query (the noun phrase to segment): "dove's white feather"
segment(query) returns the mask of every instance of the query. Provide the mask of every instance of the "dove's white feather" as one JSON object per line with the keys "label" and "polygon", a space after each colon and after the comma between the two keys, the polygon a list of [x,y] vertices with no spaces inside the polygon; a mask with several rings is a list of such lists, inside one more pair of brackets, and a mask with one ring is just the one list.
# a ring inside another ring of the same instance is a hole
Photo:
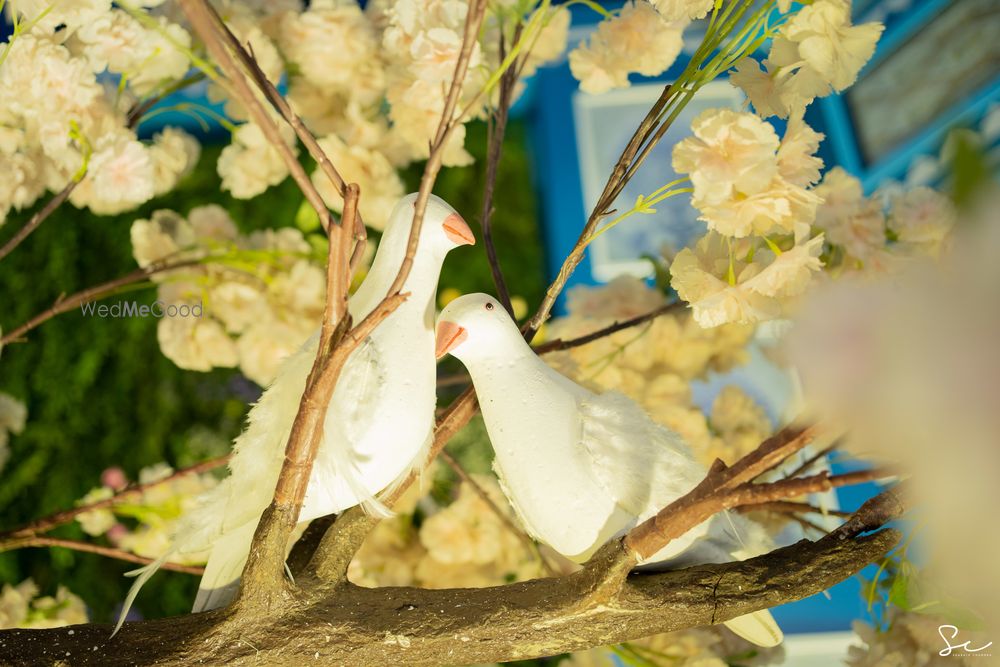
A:
{"label": "dove's white feather", "polygon": [[[451,233],[463,221],[447,203],[433,195],[429,201],[417,253],[403,290],[410,296],[357,348],[343,367],[324,421],[324,436],[313,467],[299,519],[302,523],[361,504],[368,512],[388,514],[375,495],[393,487],[424,463],[433,431],[436,396],[433,321],[435,295],[441,265],[447,252],[460,244]],[[194,611],[211,608],[228,601],[242,571],[256,525],[272,498],[284,457],[285,446],[318,348],[318,332],[283,363],[278,375],[249,413],[246,429],[235,441],[229,476],[204,495],[195,510],[182,517],[173,539],[172,554],[211,553]],[[369,314],[385,296],[404,258],[416,194],[401,199],[393,212],[366,280],[349,301],[349,310],[355,324]],[[145,570],[128,595],[130,604],[139,588],[158,567],[158,563]],[[452,231],[442,225],[451,219]]]}
{"label": "dove's white feather", "polygon": [[[584,561],[606,541],[622,535],[692,489],[707,473],[680,435],[654,422],[637,403],[616,391],[597,395],[569,380],[543,362],[524,341],[514,323],[496,301],[485,295],[465,295],[447,305],[438,321],[451,324],[448,349],[465,363],[474,383],[490,438],[496,454],[494,465],[504,491],[526,529],[534,537],[575,561]],[[657,569],[746,558],[768,551],[772,546],[762,528],[740,517],[720,513],[672,541],[642,564],[644,568]],[[765,647],[780,642],[781,632],[768,611],[760,611],[727,623],[737,634]]]}

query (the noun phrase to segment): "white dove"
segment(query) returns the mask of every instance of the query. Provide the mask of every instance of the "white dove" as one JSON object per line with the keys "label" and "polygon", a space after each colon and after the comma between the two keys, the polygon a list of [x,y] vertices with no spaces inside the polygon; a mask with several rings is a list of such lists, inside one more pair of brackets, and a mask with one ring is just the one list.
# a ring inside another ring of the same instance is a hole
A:
{"label": "white dove", "polygon": [[[432,439],[436,398],[436,362],[434,352],[434,303],[441,266],[448,251],[476,240],[463,219],[445,200],[430,196],[411,271],[401,290],[411,295],[362,343],[345,364],[328,408],[322,442],[318,450],[299,517],[300,524],[362,504],[368,513],[388,514],[374,496],[405,478],[412,469],[422,466]],[[246,429],[235,441],[229,476],[204,496],[195,510],[181,519],[169,553],[156,562],[129,574],[139,577],[128,594],[116,631],[139,589],[169,556],[211,551],[194,606],[195,612],[222,606],[234,596],[259,518],[270,502],[284,457],[285,447],[318,348],[318,331],[294,354],[284,361],[278,375],[249,413]],[[353,322],[360,322],[386,295],[404,259],[417,194],[403,197],[393,211],[368,275],[348,303]]]}
{"label": "white dove", "polygon": [[[680,435],[656,423],[632,400],[617,392],[595,394],[552,369],[535,354],[505,310],[492,297],[471,293],[449,303],[438,317],[436,353],[439,358],[449,352],[464,362],[471,376],[495,453],[494,468],[504,491],[529,534],[574,561],[583,562],[608,540],[622,535],[694,487],[707,474]],[[671,542],[640,565],[659,568],[740,560],[769,551],[772,545],[761,527],[738,517],[716,516]],[[780,644],[783,634],[769,612],[763,610],[725,622],[736,633],[761,647]]]}

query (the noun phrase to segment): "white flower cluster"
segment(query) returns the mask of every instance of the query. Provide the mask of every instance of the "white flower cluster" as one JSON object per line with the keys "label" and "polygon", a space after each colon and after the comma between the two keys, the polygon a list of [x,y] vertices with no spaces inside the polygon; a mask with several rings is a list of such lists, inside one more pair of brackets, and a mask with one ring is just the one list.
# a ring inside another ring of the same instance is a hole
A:
{"label": "white flower cluster", "polygon": [[838,167],[828,172],[815,191],[826,201],[817,214],[815,226],[823,230],[828,243],[830,260],[828,270],[836,274],[861,271],[879,273],[896,270],[904,264],[906,259],[917,257],[938,257],[957,219],[957,209],[945,195],[926,187],[918,187],[908,191],[901,191],[889,198],[888,213],[881,197],[865,197],[859,180]]}
{"label": "white flower cluster", "polygon": [[271,382],[282,360],[300,347],[320,323],[325,301],[325,273],[312,248],[301,232],[295,228],[269,229],[246,235],[240,233],[226,211],[215,204],[192,209],[186,218],[170,210],[156,211],[151,218],[134,221],[131,231],[133,254],[140,266],[146,267],[161,260],[200,260],[199,265],[154,275],[159,284],[158,299],[166,305],[202,305],[201,317],[163,317],[158,323],[158,338],[162,352],[183,369],[207,371],[215,367],[239,367],[243,374],[264,387]]}
{"label": "white flower cluster", "polygon": [[27,416],[27,409],[23,402],[4,392],[0,392],[0,471],[4,467],[9,456],[8,442],[11,434],[18,435],[23,431]]}
{"label": "white flower cluster", "polygon": [[172,189],[198,159],[199,145],[181,130],[169,128],[148,142],[139,141],[127,113],[141,97],[155,94],[163,84],[182,78],[190,66],[182,50],[192,41],[185,30],[161,17],[148,16],[149,24],[104,0],[50,3],[31,0],[10,3],[18,28],[0,48],[0,171],[5,175],[0,184],[0,224],[12,209],[19,210],[32,205],[46,190],[59,191],[74,179],[83,177],[69,198],[74,205],[105,215],[128,210]]}
{"label": "white flower cluster", "polygon": [[799,113],[815,98],[842,91],[854,83],[860,70],[871,57],[884,26],[876,22],[855,26],[851,24],[851,0],[817,0],[786,18],[773,40],[769,56],[763,61],[764,69],[754,60],[748,57],[739,62],[730,80],[745,92],[756,110],[763,117],[774,115],[785,117]]}
{"label": "white flower cluster", "polygon": [[[746,361],[746,346],[753,333],[753,326],[729,324],[710,329],[703,328],[687,313],[662,315],[646,324],[621,331],[583,346],[545,355],[545,360],[560,372],[598,391],[617,390],[636,400],[654,419],[680,433],[691,445],[699,459],[708,465],[717,457],[731,463],[770,435],[772,426],[760,407],[736,386],[725,387],[707,416],[694,403],[690,383],[711,371],[723,372]],[[569,292],[568,315],[554,321],[547,335],[567,339],[585,335],[619,321],[646,313],[664,304],[666,300],[662,293],[631,277],[621,277],[602,287],[576,287]]]}
{"label": "white flower cluster", "polygon": [[16,585],[4,584],[0,594],[0,629],[23,628],[36,629],[61,627],[84,623],[88,621],[85,603],[65,587],[59,586],[55,596],[39,596],[38,586],[29,578]]}
{"label": "white flower cluster", "polygon": [[692,183],[692,201],[710,230],[695,246],[678,252],[670,267],[673,288],[692,306],[695,319],[706,328],[729,322],[750,323],[779,317],[789,299],[803,293],[813,273],[821,268],[822,235],[812,236],[810,227],[822,198],[809,188],[819,179],[820,160],[813,155],[822,137],[796,116],[789,122],[784,138],[780,139],[771,125],[751,113],[709,108],[693,120],[693,135],[674,147],[673,165],[676,172],[688,174]]}
{"label": "white flower cluster", "polygon": [[[141,497],[122,503],[81,513],[76,518],[84,532],[93,536],[104,536],[116,547],[143,557],[157,559],[169,550],[177,519],[193,509],[200,494],[215,486],[217,479],[209,473],[181,475],[167,480],[175,471],[164,462],[140,470],[137,483],[150,486],[142,492]],[[128,480],[119,468],[108,468],[102,475],[102,485],[93,489],[77,503],[85,505],[109,498],[127,486]],[[207,552],[186,554],[171,562],[204,563],[208,556]],[[131,528],[119,519],[123,519],[136,522]]]}
{"label": "white flower cluster", "polygon": [[[421,510],[430,514],[417,528],[411,519],[421,492],[415,484],[395,507],[398,515],[379,523],[368,537],[349,567],[348,576],[356,584],[371,587],[401,585],[416,585],[429,588],[482,587],[535,578],[542,575],[541,563],[538,558],[467,482],[459,484],[456,499],[442,508],[429,497],[420,500]],[[516,523],[513,513],[495,478],[484,475],[473,475],[473,479],[497,507]],[[548,562],[561,561],[567,568],[573,567],[543,545]]]}
{"label": "white flower cluster", "polygon": [[587,42],[579,46],[568,55],[573,76],[579,80],[581,89],[587,93],[600,94],[615,88],[629,87],[629,74],[635,73],[647,76],[658,76],[673,64],[683,47],[682,34],[690,19],[686,11],[674,12],[668,20],[646,0],[630,0],[619,13],[602,21]]}

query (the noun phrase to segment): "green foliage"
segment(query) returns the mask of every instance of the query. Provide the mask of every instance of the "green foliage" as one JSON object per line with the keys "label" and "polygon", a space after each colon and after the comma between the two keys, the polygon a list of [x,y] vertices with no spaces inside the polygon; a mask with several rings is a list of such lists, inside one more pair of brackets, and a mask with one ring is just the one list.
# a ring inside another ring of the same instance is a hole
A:
{"label": "green foliage", "polygon": [[[161,354],[156,340],[156,319],[108,319],[85,317],[78,311],[60,315],[28,334],[26,342],[8,345],[0,360],[0,389],[26,402],[30,414],[24,434],[11,438],[11,458],[0,474],[0,529],[6,529],[72,505],[96,485],[103,469],[117,464],[134,480],[141,467],[164,461],[179,468],[224,452],[241,427],[248,405],[259,390],[233,370],[219,369],[209,373],[182,371]],[[9,331],[50,306],[59,297],[114,278],[136,269],[128,237],[131,222],[163,207],[185,213],[197,205],[217,203],[226,208],[243,231],[284,226],[314,227],[301,194],[290,179],[251,201],[237,200],[220,191],[215,165],[220,148],[208,147],[196,169],[177,190],[129,214],[99,217],[66,204],[0,264],[0,281],[5,295],[0,314],[0,326]],[[514,292],[536,303],[543,291],[542,263],[524,147],[525,128],[512,122],[497,189],[501,199],[495,218],[496,236]],[[46,593],[62,583],[85,600],[95,621],[108,621],[130,583],[121,575],[135,565],[61,549],[27,549],[0,554],[0,583],[17,583],[30,575]],[[435,191],[456,206],[474,226],[480,205],[485,153],[485,127],[472,125],[468,144],[478,163],[466,168],[445,170]],[[150,617],[184,613],[189,609],[198,580],[190,575],[163,572],[150,580],[136,606]],[[441,285],[468,291],[493,291],[482,243],[455,253],[446,264]],[[475,471],[486,468],[485,437],[481,427],[465,445],[478,450]],[[0,243],[24,224],[32,210],[10,218],[0,233]],[[126,297],[150,304],[155,298],[154,287],[147,285]],[[73,523],[53,533],[63,537],[92,540]]]}
{"label": "green foliage", "polygon": [[979,616],[956,601],[930,576],[910,558],[909,552],[917,531],[913,529],[905,542],[899,548],[887,555],[871,579],[859,575],[862,585],[861,593],[875,622],[875,627],[885,630],[889,622],[888,610],[893,607],[905,612],[928,614],[963,629],[978,630],[983,627],[983,621]]}

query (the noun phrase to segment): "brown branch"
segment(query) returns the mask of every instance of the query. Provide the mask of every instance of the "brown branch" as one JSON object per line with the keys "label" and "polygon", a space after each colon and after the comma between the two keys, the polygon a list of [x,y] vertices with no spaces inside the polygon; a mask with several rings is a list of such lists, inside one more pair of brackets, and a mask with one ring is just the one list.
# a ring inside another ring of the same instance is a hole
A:
{"label": "brown branch", "polygon": [[462,466],[446,450],[442,450],[438,455],[456,474],[462,482],[466,483],[488,507],[493,514],[498,517],[507,529],[521,541],[522,545],[531,553],[535,555],[549,576],[557,574],[555,567],[547,560],[533,539],[504,512],[474,478],[466,472]]}
{"label": "brown branch", "polygon": [[[42,536],[31,536],[8,540],[0,541],[0,552],[22,548],[39,547],[49,547],[64,548],[76,551],[91,553],[110,558],[144,565],[151,563],[154,559],[140,556],[124,550],[97,545],[75,540]],[[194,575],[200,575],[204,574],[204,568],[176,563],[164,562],[161,568]]]}
{"label": "brown branch", "polygon": [[556,339],[533,346],[534,351],[540,355],[556,351],[562,351],[585,345],[623,330],[637,326],[666,314],[677,312],[683,310],[687,304],[680,301],[675,301],[638,316],[622,321],[616,321],[610,325],[585,335],[566,340]]}
{"label": "brown branch", "polygon": [[159,274],[204,263],[205,258],[179,261],[172,263],[162,260],[107,282],[83,290],[65,298],[60,297],[52,306],[18,327],[5,333],[0,340],[0,345],[4,346],[13,342],[19,342],[24,334],[36,328],[53,317],[74,309],[85,303],[101,299],[112,295],[119,289]]}
{"label": "brown branch", "polygon": [[[717,513],[746,505],[778,501],[849,485],[891,477],[895,472],[882,469],[867,470],[833,476],[826,472],[803,478],[784,479],[768,483],[743,482],[733,485],[727,473],[734,468],[713,470],[698,487],[675,501],[630,531],[623,541],[637,562],[651,557],[669,543]],[[743,467],[744,474],[748,474],[749,467]]]}
{"label": "brown branch", "polygon": [[249,114],[252,121],[259,127],[265,136],[279,154],[294,180],[314,209],[325,229],[329,230],[333,223],[325,203],[299,161],[282,137],[277,125],[252,90],[245,74],[234,60],[220,35],[213,18],[213,11],[206,0],[179,0],[180,6],[192,27],[204,43],[209,53],[226,76],[228,92],[240,102]]}
{"label": "brown branch", "polygon": [[9,254],[35,230],[68,198],[80,181],[71,180],[62,190],[51,198],[40,211],[36,212],[23,227],[18,230],[0,249],[0,261]]}
{"label": "brown branch", "polygon": [[[320,169],[341,196],[346,198],[346,182],[302,120],[294,111],[272,82],[267,77],[257,62],[250,45],[245,48],[231,31],[211,4],[206,3],[217,33],[237,58],[265,98],[275,110],[292,128]],[[363,242],[366,236],[361,216],[357,214],[358,229],[355,238]],[[321,215],[321,221],[326,229],[327,222]]]}
{"label": "brown branch", "polygon": [[825,516],[846,517],[852,516],[853,512],[823,508],[803,502],[789,501],[770,501],[764,502],[746,504],[737,509],[742,512],[753,512],[758,511],[771,512],[781,514],[817,514]]}
{"label": "brown branch", "polygon": [[[507,68],[501,77],[499,84],[499,96],[497,108],[490,118],[488,137],[488,146],[485,181],[481,214],[481,222],[484,245],[498,298],[511,317],[515,317],[508,288],[498,258],[492,232],[492,220],[494,195],[505,134],[513,92],[518,77],[516,68],[512,66]],[[502,63],[506,56],[506,44],[503,30],[499,30],[499,58]],[[515,27],[511,42],[516,43],[521,36],[523,24],[519,19]]]}
{"label": "brown branch", "polygon": [[428,666],[506,662],[560,654],[713,623],[819,593],[880,559],[899,542],[899,532],[885,530],[845,541],[829,535],[814,542],[806,540],[751,560],[658,573],[632,573],[617,590],[607,592],[607,604],[581,611],[579,603],[595,586],[595,571],[587,569],[568,575],[487,588],[432,590],[394,587],[375,589],[347,586],[331,590],[299,589],[288,606],[269,614],[236,616],[226,608],[198,614],[126,624],[114,640],[109,640],[110,626],[93,624],[42,630],[0,630],[0,663],[17,667],[72,660],[73,665],[111,667],[139,664],[165,666],[200,664],[300,666],[307,662],[365,667],[391,665]]}
{"label": "brown branch", "polygon": [[130,485],[108,498],[96,501],[36,519],[20,527],[0,534],[0,540],[16,537],[30,536],[46,532],[73,520],[80,514],[110,507],[142,494],[150,488],[169,483],[184,476],[206,472],[226,464],[231,455],[227,455],[215,458],[178,470],[166,477],[155,481]]}
{"label": "brown branch", "polygon": [[839,439],[829,445],[816,452],[793,470],[786,477],[795,477],[807,471],[820,460],[839,447],[841,443]]}

